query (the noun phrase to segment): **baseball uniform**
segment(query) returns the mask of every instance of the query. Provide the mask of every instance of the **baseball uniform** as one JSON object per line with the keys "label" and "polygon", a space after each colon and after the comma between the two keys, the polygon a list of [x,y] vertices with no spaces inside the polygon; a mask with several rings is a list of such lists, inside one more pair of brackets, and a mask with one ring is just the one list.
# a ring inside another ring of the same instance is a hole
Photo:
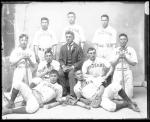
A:
{"label": "baseball uniform", "polygon": [[90,100],[91,100],[95,99],[97,91],[98,91],[98,87],[103,83],[101,82],[98,83],[96,78],[92,77],[89,78],[85,78],[84,81],[78,81],[76,85],[74,87],[74,91],[76,95],[76,96],[80,98],[80,96],[82,96],[87,99]]}
{"label": "baseball uniform", "polygon": [[[25,59],[22,59],[17,65],[14,70],[13,78],[12,89],[14,86],[14,89],[16,85],[20,82],[26,82],[28,76],[29,84],[32,78],[32,74],[30,65],[28,61],[26,63]],[[21,57],[25,55],[27,56],[28,55],[33,63],[36,63],[35,56],[33,52],[33,51],[28,48],[27,47],[24,51],[21,47],[17,47],[17,48],[13,50],[10,56],[10,63],[16,62]],[[27,69],[27,75],[26,72],[26,67]]]}
{"label": "baseball uniform", "polygon": [[[116,64],[114,72],[112,82],[116,84],[121,84],[122,86],[122,82],[121,82],[123,77],[124,77],[125,89],[125,91],[129,98],[132,98],[133,96],[133,78],[132,71],[130,67],[130,66],[126,60],[123,60],[123,66],[124,76],[122,76],[122,61],[120,58],[119,61],[117,65]],[[131,60],[137,63],[138,63],[137,56],[135,51],[132,47],[128,47],[124,50],[123,51],[126,56],[126,58]],[[121,52],[120,47],[117,47],[115,50],[115,52],[114,59],[118,57]]]}
{"label": "baseball uniform", "polygon": [[[57,44],[58,43],[55,35],[52,30],[48,29],[49,30],[44,30],[40,29],[40,30],[36,32],[34,38],[33,42],[33,46],[38,46],[38,55],[40,59],[40,61],[43,61],[44,59],[44,54],[45,50],[52,47],[52,46]],[[54,55],[55,54],[55,50],[53,50]]]}
{"label": "baseball uniform", "polygon": [[[47,61],[45,60],[41,62],[40,62],[38,66],[37,73],[41,73],[46,71],[44,70],[47,70],[48,66],[47,68]],[[36,77],[32,79],[32,82],[36,84],[38,84],[44,80],[49,80],[49,74],[47,74],[42,77]],[[58,61],[54,60],[53,59],[51,63],[50,64],[49,70],[50,68],[50,70],[54,69],[58,71],[59,71],[60,67],[60,63]]]}
{"label": "baseball uniform", "polygon": [[102,96],[102,100],[100,106],[104,108],[105,110],[113,112],[116,111],[116,103],[112,101],[115,97],[116,93],[117,95],[118,93],[121,89],[122,88],[120,84],[111,83],[111,84],[104,89],[104,92]]}
{"label": "baseball uniform", "polygon": [[83,63],[82,70],[83,73],[86,77],[86,75],[89,76],[87,75],[91,76],[89,75],[96,77],[101,77],[105,75],[106,75],[106,69],[109,68],[110,68],[111,64],[104,59],[102,58],[96,57],[95,61],[92,61],[89,59]]}
{"label": "baseball uniform", "polygon": [[60,98],[62,97],[62,86],[57,83],[53,84],[49,82],[45,81],[42,82],[32,89],[28,88],[30,87],[28,86],[24,83],[19,83],[16,87],[16,89],[20,91],[25,101],[27,102],[26,107],[26,112],[28,113],[32,113],[36,112],[39,108],[40,107],[40,103],[44,103],[43,104],[48,102],[55,98],[56,98],[56,101]]}
{"label": "baseball uniform", "polygon": [[93,44],[99,44],[97,45],[99,46],[95,45],[95,49],[97,50],[97,55],[98,57],[102,57],[108,59],[109,61],[109,57],[114,49],[114,46],[111,46],[111,44],[116,44],[116,41],[117,37],[116,39],[117,34],[116,30],[110,26],[109,26],[105,28],[100,28],[96,31],[92,41]]}
{"label": "baseball uniform", "polygon": [[74,42],[79,45],[80,42],[85,42],[86,41],[83,30],[81,27],[81,26],[75,24],[73,25],[68,25],[64,30],[62,35],[62,39],[59,41],[62,43],[66,43],[66,41],[65,32],[69,30],[73,32],[74,32],[75,38],[74,37]]}

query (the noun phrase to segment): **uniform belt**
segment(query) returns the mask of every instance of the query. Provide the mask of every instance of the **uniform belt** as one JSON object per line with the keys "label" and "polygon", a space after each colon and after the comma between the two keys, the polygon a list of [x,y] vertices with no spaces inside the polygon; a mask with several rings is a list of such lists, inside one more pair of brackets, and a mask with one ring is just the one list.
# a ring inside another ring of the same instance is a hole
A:
{"label": "uniform belt", "polygon": [[125,71],[130,69],[127,68],[116,68],[116,70],[121,71],[123,69]]}
{"label": "uniform belt", "polygon": [[44,51],[49,48],[39,48],[40,51]]}
{"label": "uniform belt", "polygon": [[106,47],[103,45],[98,45],[98,47]]}
{"label": "uniform belt", "polygon": [[42,97],[41,93],[35,89],[32,89],[32,92],[33,94],[36,98],[40,106],[41,105],[43,104]]}
{"label": "uniform belt", "polygon": [[27,66],[17,66],[17,68],[29,68],[29,66],[25,67]]}

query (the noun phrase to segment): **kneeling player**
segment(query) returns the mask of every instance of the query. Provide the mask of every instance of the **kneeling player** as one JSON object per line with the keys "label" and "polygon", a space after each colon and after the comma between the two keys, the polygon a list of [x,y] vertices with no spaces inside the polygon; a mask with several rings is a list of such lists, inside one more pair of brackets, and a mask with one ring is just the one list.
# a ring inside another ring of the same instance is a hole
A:
{"label": "kneeling player", "polygon": [[[111,84],[105,88],[104,82],[102,82],[99,86],[96,84],[95,83],[94,78],[88,78],[86,79],[83,75],[82,71],[81,70],[77,70],[75,73],[75,77],[76,77],[78,81],[74,88],[74,91],[78,99],[83,102],[87,104],[94,105],[92,104],[94,100],[99,99],[98,102],[100,102],[95,104],[97,105],[92,107],[102,107],[106,110],[111,111],[116,111],[122,108],[128,107],[129,108],[137,112],[139,112],[140,111],[135,102],[134,104],[129,98],[121,87],[122,86],[117,86],[113,84]],[[114,94],[117,93],[123,98],[124,102],[120,104],[116,103],[112,101],[113,97]]]}
{"label": "kneeling player", "polygon": [[57,83],[58,79],[59,81],[59,76],[57,71],[55,70],[51,70],[50,75],[50,80],[48,81],[42,82],[33,88],[29,88],[29,86],[22,82],[20,82],[16,88],[17,89],[20,91],[23,97],[26,102],[26,106],[25,106],[18,108],[11,108],[9,109],[5,107],[3,108],[2,113],[3,115],[7,114],[18,113],[22,114],[29,113],[33,113],[35,112],[42,106],[46,103],[51,101],[55,99],[55,100],[57,103],[61,103],[62,101],[62,86]]}

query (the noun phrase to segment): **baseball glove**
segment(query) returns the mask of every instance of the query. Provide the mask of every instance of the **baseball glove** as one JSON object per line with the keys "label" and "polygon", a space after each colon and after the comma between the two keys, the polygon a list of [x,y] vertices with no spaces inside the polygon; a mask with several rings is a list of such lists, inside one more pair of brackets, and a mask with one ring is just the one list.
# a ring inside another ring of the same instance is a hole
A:
{"label": "baseball glove", "polygon": [[100,107],[101,99],[102,98],[95,98],[97,99],[93,99],[90,105],[94,108],[96,108]]}
{"label": "baseball glove", "polygon": [[75,104],[77,101],[77,99],[69,95],[67,96],[66,97],[66,101],[64,103],[68,105],[75,105]]}

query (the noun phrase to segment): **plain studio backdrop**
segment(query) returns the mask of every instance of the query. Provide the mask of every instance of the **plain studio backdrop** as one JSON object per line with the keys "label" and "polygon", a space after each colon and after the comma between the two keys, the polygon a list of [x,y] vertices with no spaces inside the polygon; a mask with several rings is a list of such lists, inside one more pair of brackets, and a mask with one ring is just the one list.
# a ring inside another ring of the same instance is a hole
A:
{"label": "plain studio backdrop", "polygon": [[[132,67],[133,72],[134,82],[143,82],[144,80],[144,2],[42,2],[32,2],[30,3],[14,3],[15,7],[14,22],[14,36],[15,44],[13,45],[17,46],[18,44],[18,38],[20,34],[26,32],[29,36],[29,41],[31,49],[32,47],[32,43],[34,35],[34,34],[40,27],[40,21],[41,17],[48,17],[50,21],[49,24],[49,28],[51,28],[54,32],[56,36],[58,41],[61,39],[63,30],[67,25],[68,24],[67,17],[67,13],[71,11],[75,12],[76,14],[76,23],[80,25],[83,28],[85,36],[87,42],[86,46],[89,47],[93,38],[95,31],[99,28],[101,24],[100,22],[101,16],[102,14],[106,14],[109,16],[110,20],[110,25],[117,30],[117,36],[121,33],[125,33],[127,34],[129,39],[128,44],[130,46],[134,48],[137,54],[138,59],[138,63],[136,66]],[[60,46],[57,50],[57,54],[59,55],[59,52]],[[117,39],[117,45],[118,43],[118,37]]]}

